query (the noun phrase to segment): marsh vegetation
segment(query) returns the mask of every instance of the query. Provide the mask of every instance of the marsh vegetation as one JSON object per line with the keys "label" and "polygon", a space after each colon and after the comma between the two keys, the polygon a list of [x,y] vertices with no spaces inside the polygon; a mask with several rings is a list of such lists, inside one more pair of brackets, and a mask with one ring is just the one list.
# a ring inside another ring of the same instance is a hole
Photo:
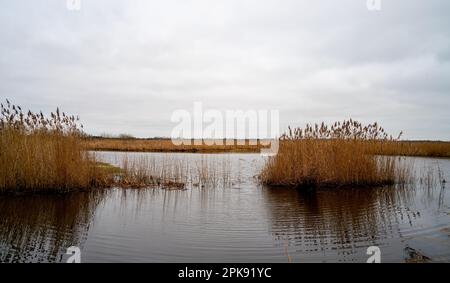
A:
{"label": "marsh vegetation", "polygon": [[[257,141],[234,141],[234,145],[203,143],[192,141],[191,145],[174,145],[170,139],[141,140],[127,135],[117,138],[91,138],[84,133],[78,117],[67,115],[58,109],[47,118],[42,112],[23,111],[21,107],[12,104],[7,100],[5,104],[1,103],[0,130],[0,193],[45,192],[63,192],[115,186],[131,188],[158,187],[169,189],[183,189],[189,185],[201,187],[226,183],[229,164],[218,164],[205,159],[199,164],[192,164],[187,161],[173,160],[168,153],[164,160],[135,159],[131,160],[125,156],[122,161],[115,165],[100,163],[96,157],[96,150],[128,151],[136,151],[218,153],[228,152],[240,153],[259,152],[263,146]],[[409,167],[401,163],[400,155],[419,155],[448,156],[449,143],[415,142],[402,142],[390,136],[377,123],[365,125],[353,120],[349,120],[328,125],[324,124],[308,125],[304,129],[300,128],[291,129],[281,137],[279,153],[268,160],[259,175],[261,183],[267,185],[308,187],[378,186],[382,185],[403,184],[411,180],[412,173]]]}
{"label": "marsh vegetation", "polygon": [[373,154],[374,150],[382,144],[395,142],[394,138],[388,135],[377,123],[367,125],[351,120],[341,122],[337,122],[332,125],[320,124],[308,125],[304,128],[291,129],[281,137],[282,141],[278,154],[269,159],[260,176],[262,183],[269,185],[303,187],[317,187],[370,186],[390,185],[409,182],[410,170],[406,165],[402,165],[397,157],[383,157]]}
{"label": "marsh vegetation", "polygon": [[[87,150],[96,151],[146,152],[169,152],[208,153],[259,153],[264,146],[258,141],[252,143],[248,140],[242,141],[235,140],[232,145],[220,144],[217,142],[224,142],[223,140],[217,141],[215,145],[207,145],[213,142],[206,140],[185,140],[185,145],[174,145],[172,141],[168,138],[158,138],[148,139],[132,138],[120,135],[119,137],[106,136],[102,137],[86,137],[83,141],[84,146]],[[369,148],[369,153],[376,155],[399,156],[436,157],[450,157],[450,142],[446,141],[417,141],[395,140],[390,141],[384,140],[383,142]],[[289,138],[288,140],[281,140],[280,143],[293,143]]]}
{"label": "marsh vegetation", "polygon": [[82,126],[76,117],[67,115],[58,109],[47,118],[43,113],[24,112],[20,106],[12,105],[8,100],[5,104],[1,103],[0,130],[0,192],[33,192],[40,191],[63,192],[78,189],[87,189],[106,185],[106,176],[104,171],[96,165],[95,157],[84,150],[81,143],[82,135]]}
{"label": "marsh vegetation", "polygon": [[[0,193],[17,193],[21,195],[0,195],[0,207],[4,214],[0,228],[0,262],[48,262],[63,261],[66,248],[72,245],[83,247],[83,262],[121,261],[172,261],[187,260],[180,253],[194,260],[223,261],[257,261],[262,259],[272,261],[365,261],[365,249],[378,239],[389,255],[385,261],[449,260],[448,250],[440,248],[448,244],[448,195],[446,191],[450,161],[430,158],[413,158],[394,156],[412,152],[413,146],[401,146],[398,140],[386,134],[378,124],[364,125],[354,121],[308,126],[304,129],[291,129],[281,138],[279,154],[268,159],[257,154],[197,154],[169,152],[157,153],[90,151],[86,145],[91,139],[84,134],[78,119],[58,110],[48,118],[41,113],[26,112],[8,102],[1,106],[0,143]],[[445,149],[445,144],[436,151],[430,144],[424,144],[430,149],[419,154],[427,154]],[[424,233],[438,239],[432,242],[421,239]],[[418,253],[403,255],[408,246]],[[332,188],[323,190],[291,189],[294,188]],[[126,142],[138,144],[140,140],[126,138]],[[21,194],[26,192],[48,192],[53,194]],[[165,140],[166,147],[175,146]],[[284,186],[275,189],[271,185]]]}
{"label": "marsh vegetation", "polygon": [[259,141],[255,140],[231,140],[232,144],[227,144],[225,140],[182,140],[178,141],[183,145],[174,145],[171,139],[167,138],[149,139],[142,139],[123,137],[89,137],[84,140],[84,145],[87,150],[96,151],[110,151],[133,152],[177,152],[200,153],[258,153],[264,147]]}
{"label": "marsh vegetation", "polygon": [[118,159],[108,161],[114,165],[113,168],[118,168],[114,175],[115,180],[114,186],[126,188],[158,188],[171,190],[178,189],[186,189],[190,187],[211,187],[215,188],[220,187],[226,187],[230,185],[230,175],[231,165],[227,159],[219,159],[209,156],[202,156],[197,160],[193,161],[188,158],[177,158],[167,154],[157,157],[153,155],[137,155],[130,153],[122,153]]}
{"label": "marsh vegetation", "polygon": [[13,105],[7,100],[5,104],[1,103],[0,132],[0,193],[63,192],[92,189],[117,186],[138,188],[149,187],[158,187],[170,189],[184,189],[188,178],[193,181],[192,169],[197,173],[196,180],[191,183],[203,185],[213,183],[222,178],[218,174],[217,164],[206,160],[200,164],[191,165],[186,162],[175,162],[168,157],[164,160],[157,161],[149,159],[130,160],[125,156],[121,162],[119,167],[97,161],[95,153],[87,151],[83,143],[85,136],[78,118],[74,116],[69,116],[58,109],[47,118],[43,113],[24,112],[20,106]]}

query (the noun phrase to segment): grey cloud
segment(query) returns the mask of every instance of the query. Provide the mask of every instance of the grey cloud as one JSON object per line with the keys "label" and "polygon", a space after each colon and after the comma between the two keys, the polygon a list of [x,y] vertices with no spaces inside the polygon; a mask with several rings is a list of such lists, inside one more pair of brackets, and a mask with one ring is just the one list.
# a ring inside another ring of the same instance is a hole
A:
{"label": "grey cloud", "polygon": [[177,108],[191,110],[194,101],[203,101],[205,106],[224,110],[233,108],[280,109],[282,127],[323,120],[329,121],[351,117],[366,121],[380,120],[393,134],[404,129],[407,138],[450,139],[450,121],[448,111],[450,103],[450,62],[449,1],[432,1],[382,0],[382,12],[368,12],[364,0],[274,1],[200,1],[168,1],[82,0],[82,11],[72,12],[65,9],[65,0],[49,0],[44,2],[4,1],[0,15],[0,95],[30,108],[48,111],[60,106],[68,112],[80,114],[88,131],[95,133],[116,133],[125,132],[141,136],[168,136],[171,130],[170,115]]}

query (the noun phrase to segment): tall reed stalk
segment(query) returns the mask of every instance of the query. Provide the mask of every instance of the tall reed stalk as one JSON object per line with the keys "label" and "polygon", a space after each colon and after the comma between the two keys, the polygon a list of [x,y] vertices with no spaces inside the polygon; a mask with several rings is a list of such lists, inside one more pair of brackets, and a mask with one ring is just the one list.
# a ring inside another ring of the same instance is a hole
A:
{"label": "tall reed stalk", "polygon": [[21,107],[11,104],[7,99],[5,104],[1,103],[0,130],[0,193],[11,192],[30,192],[43,191],[62,192],[77,189],[86,189],[104,185],[107,177],[96,164],[94,157],[83,150],[81,141],[82,133],[82,128],[77,117],[69,116],[57,109],[55,113],[51,113],[50,117],[45,117],[43,113],[24,112]]}
{"label": "tall reed stalk", "polygon": [[274,185],[304,187],[329,187],[352,186],[375,186],[407,182],[408,168],[401,166],[397,157],[381,157],[368,153],[381,143],[395,140],[387,135],[382,127],[376,123],[365,126],[358,122],[351,120],[341,122],[337,122],[330,126],[325,124],[308,125],[304,128],[291,129],[281,137],[280,149],[277,155],[269,159],[265,167],[260,174],[261,181],[265,184]]}

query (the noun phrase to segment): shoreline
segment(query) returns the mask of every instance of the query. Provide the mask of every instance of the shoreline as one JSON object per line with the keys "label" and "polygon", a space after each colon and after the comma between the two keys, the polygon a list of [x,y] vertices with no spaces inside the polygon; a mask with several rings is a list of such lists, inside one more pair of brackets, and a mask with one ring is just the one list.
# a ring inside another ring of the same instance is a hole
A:
{"label": "shoreline", "polygon": [[[245,145],[208,145],[204,144],[198,145],[182,145],[180,146],[174,145],[170,139],[138,139],[102,138],[95,137],[86,139],[83,141],[85,149],[89,151],[127,152],[171,153],[188,153],[211,154],[244,153],[259,153],[261,149],[266,148],[260,144],[254,145],[249,145],[249,140],[245,140]],[[388,141],[389,148],[381,147],[372,153],[376,155],[393,156],[418,157],[443,158],[450,158],[450,141],[431,141],[410,140],[406,141]],[[286,141],[280,141],[281,144]]]}

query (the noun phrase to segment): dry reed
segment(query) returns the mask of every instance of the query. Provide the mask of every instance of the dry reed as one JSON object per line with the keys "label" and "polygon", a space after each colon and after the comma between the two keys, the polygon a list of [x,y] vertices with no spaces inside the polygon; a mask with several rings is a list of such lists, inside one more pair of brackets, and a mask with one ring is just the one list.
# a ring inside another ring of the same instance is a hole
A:
{"label": "dry reed", "polygon": [[15,192],[30,192],[43,191],[62,192],[77,189],[85,189],[105,185],[108,177],[96,165],[94,157],[84,151],[81,143],[82,127],[79,123],[79,119],[73,116],[69,116],[57,109],[48,119],[42,113],[24,112],[21,107],[11,104],[7,99],[5,105],[1,103],[0,130],[0,193]]}
{"label": "dry reed", "polygon": [[[96,151],[115,151],[138,152],[178,152],[201,153],[259,153],[263,147],[260,143],[252,145],[247,139],[244,145],[238,145],[236,141],[234,145],[208,145],[204,143],[197,145],[192,140],[192,145],[174,145],[170,139],[159,138],[157,139],[141,139],[129,137],[125,135],[121,135],[121,137],[89,137],[84,140],[84,145],[87,150]],[[440,157],[450,157],[450,142],[442,141],[415,141],[385,140],[376,146],[372,143],[369,153],[378,155],[395,156],[417,156]],[[282,140],[281,143],[286,142]]]}
{"label": "dry reed", "polygon": [[5,105],[1,103],[0,130],[0,193],[47,192],[63,192],[111,186],[132,188],[155,187],[167,189],[184,189],[187,183],[202,186],[216,184],[220,178],[217,164],[202,159],[200,164],[169,158],[158,160],[146,157],[136,158],[129,158],[125,156],[118,167],[105,163],[97,162],[95,154],[87,152],[84,144],[85,136],[78,118],[66,115],[58,109],[47,118],[43,113],[24,112],[21,107],[11,104],[7,99]]}
{"label": "dry reed", "polygon": [[203,141],[199,144],[200,140],[184,140],[184,145],[176,145],[169,139],[148,139],[126,138],[102,138],[98,137],[94,138],[85,138],[84,144],[87,150],[98,151],[115,151],[138,152],[178,152],[201,153],[259,153],[263,146],[258,141],[254,140],[251,142],[248,140],[242,141],[246,144],[239,144],[237,140],[233,140],[233,145],[228,145],[222,140],[216,140],[214,145],[213,140]]}
{"label": "dry reed", "polygon": [[269,159],[260,176],[262,183],[272,185],[303,187],[329,187],[352,186],[376,186],[407,182],[410,171],[406,166],[401,166],[397,157],[380,157],[369,153],[375,145],[394,140],[391,136],[387,135],[382,127],[376,123],[365,126],[358,122],[351,120],[336,123],[330,126],[323,124],[307,125],[305,129],[299,128],[291,129],[281,137],[280,149],[277,155]]}
{"label": "dry reed", "polygon": [[156,159],[148,157],[143,157],[131,158],[125,155],[120,162],[121,173],[116,174],[116,181],[114,185],[129,188],[148,188],[179,189],[185,189],[187,178],[185,172],[184,163],[180,162],[169,162],[166,160],[157,161]]}
{"label": "dry reed", "polygon": [[114,185],[122,187],[133,188],[151,188],[174,189],[185,189],[188,187],[225,187],[230,184],[231,180],[230,173],[231,169],[228,160],[217,161],[213,158],[203,156],[198,160],[192,160],[180,157],[176,158],[168,156],[161,157],[157,157],[149,155],[143,156],[133,156],[125,155],[114,163],[119,168],[115,173],[115,181]]}
{"label": "dry reed", "polygon": [[440,141],[385,141],[378,143],[372,147],[370,153],[379,155],[394,156],[412,156],[435,157],[450,157],[450,142]]}

